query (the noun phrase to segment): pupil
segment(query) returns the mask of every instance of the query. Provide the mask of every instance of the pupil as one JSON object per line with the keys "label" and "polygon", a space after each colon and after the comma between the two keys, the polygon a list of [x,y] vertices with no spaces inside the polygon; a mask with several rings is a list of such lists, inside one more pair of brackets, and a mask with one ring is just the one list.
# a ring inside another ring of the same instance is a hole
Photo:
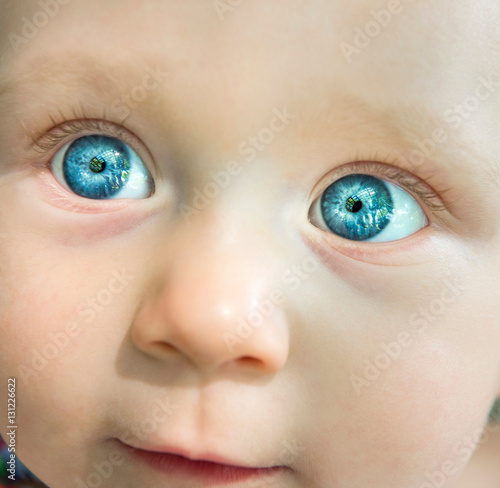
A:
{"label": "pupil", "polygon": [[97,157],[95,157],[90,161],[89,166],[90,170],[95,173],[99,173],[103,171],[104,171],[106,165],[105,161],[101,158]]}
{"label": "pupil", "polygon": [[346,206],[345,204],[347,210],[353,213],[359,212],[361,209],[363,205],[360,199],[356,196],[352,196],[347,199],[346,204]]}

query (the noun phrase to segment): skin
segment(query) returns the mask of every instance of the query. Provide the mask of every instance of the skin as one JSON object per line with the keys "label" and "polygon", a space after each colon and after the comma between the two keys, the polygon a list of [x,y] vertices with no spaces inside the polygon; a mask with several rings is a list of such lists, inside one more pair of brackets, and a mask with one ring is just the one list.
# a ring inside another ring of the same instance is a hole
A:
{"label": "skin", "polygon": [[[22,34],[23,16],[30,20],[41,7],[36,1],[2,2],[3,57],[0,79],[8,85],[0,100],[0,324],[0,383],[17,376],[17,454],[50,488],[77,487],[117,450],[116,437],[140,448],[150,444],[184,447],[194,458],[210,451],[251,466],[287,465],[289,469],[264,485],[294,488],[429,487],[429,477],[444,472],[441,487],[457,487],[500,388],[500,303],[498,299],[500,267],[500,143],[497,126],[500,114],[499,4],[492,1],[409,1],[367,46],[346,56],[355,36],[387,4],[370,1],[251,1],[221,12],[210,2],[75,0],[63,6],[33,38],[14,49],[7,33]],[[88,201],[61,187],[47,165],[64,145],[89,131],[65,137],[52,149],[33,151],[29,137],[49,132],[62,119],[101,119],[106,112],[108,133],[123,125],[155,181],[156,191],[149,199]],[[434,206],[398,179],[383,178],[407,190],[425,211],[430,225],[397,242],[373,243],[344,240],[310,221],[310,207],[328,185],[344,174],[355,173],[358,161],[366,161],[365,170],[379,178],[381,165],[389,165],[426,182]],[[99,486],[130,488],[203,486],[169,478],[128,457]],[[196,210],[194,196],[233,160],[241,170],[202,210]],[[245,339],[236,327],[278,290],[280,299]],[[265,145],[257,136],[274,119],[273,109],[291,114],[285,126]],[[164,73],[142,102],[136,99],[149,68]],[[425,157],[415,157],[437,129],[439,136]],[[497,81],[489,93],[477,88],[485,78]],[[244,141],[256,148],[252,158],[238,150]],[[54,350],[55,334],[63,334],[68,342]],[[6,388],[1,387],[0,401],[7,405]],[[157,420],[158,405],[166,405],[162,418]],[[0,433],[6,437],[6,422],[0,422]],[[465,100],[479,92],[482,100]]]}

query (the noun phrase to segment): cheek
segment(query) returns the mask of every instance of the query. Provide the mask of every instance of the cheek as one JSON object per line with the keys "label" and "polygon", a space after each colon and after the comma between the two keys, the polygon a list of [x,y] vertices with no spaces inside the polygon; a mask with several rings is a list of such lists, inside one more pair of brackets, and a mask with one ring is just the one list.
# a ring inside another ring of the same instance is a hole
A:
{"label": "cheek", "polygon": [[[448,344],[434,338],[423,338],[415,343],[413,349],[407,351],[373,382],[347,403],[355,425],[364,425],[363,436],[359,438],[359,430],[354,427],[351,439],[360,439],[351,443],[354,452],[363,453],[364,463],[370,466],[381,478],[391,472],[396,473],[405,480],[411,480],[419,486],[427,480],[427,473],[443,470],[443,466],[447,465],[444,486],[450,486],[455,476],[463,470],[473,449],[472,435],[481,433],[492,397],[491,383],[484,382],[476,374],[467,374],[462,365],[469,357]],[[382,362],[373,356],[374,371]]]}
{"label": "cheek", "polygon": [[[10,340],[0,346],[4,353],[3,358],[29,355],[32,348],[41,349],[58,335],[65,332],[73,338],[86,329],[92,298],[100,296],[103,301],[108,299],[107,294],[112,298],[112,293],[106,293],[109,280],[117,266],[111,267],[107,264],[105,256],[93,255],[91,259],[83,253],[58,247],[54,242],[34,236],[9,243],[9,247],[3,249],[5,260],[0,277],[1,315],[3,326],[7,328]],[[50,355],[50,346],[45,349]]]}
{"label": "cheek", "polygon": [[[425,270],[426,296],[419,285],[424,277],[409,277],[406,269],[405,278],[396,291],[398,300],[393,300],[392,291],[394,280],[388,280],[380,273],[377,300],[364,296],[359,287],[338,287],[329,276],[320,287],[321,274],[313,287],[301,289],[303,302],[297,296],[297,310],[308,310],[301,317],[302,325],[297,342],[301,344],[298,374],[307,375],[311,407],[322,405],[315,420],[317,435],[309,440],[311,449],[324,466],[335,464],[326,482],[349,486],[426,486],[427,476],[440,471],[444,486],[448,487],[464,468],[482,430],[490,406],[496,392],[499,366],[498,327],[491,312],[493,297],[484,297],[480,283],[467,282],[467,290],[450,287],[438,276]],[[427,326],[417,320],[427,317]]]}
{"label": "cheek", "polygon": [[321,395],[324,414],[322,420],[321,435],[313,441],[324,448],[324,463],[336,458],[338,470],[336,475],[347,482],[357,472],[360,486],[365,486],[370,481],[376,486],[396,487],[405,486],[419,486],[427,480],[426,475],[447,466],[446,483],[442,486],[450,486],[453,480],[464,468],[473,449],[471,435],[480,433],[491,398],[491,384],[478,385],[473,375],[465,376],[461,364],[464,358],[453,348],[434,340],[423,339],[405,352],[386,369],[381,349],[359,351],[359,356],[352,350],[342,358],[343,365],[330,370],[330,391]]}
{"label": "cheek", "polygon": [[[84,457],[89,440],[80,438],[82,432],[97,436],[104,408],[108,382],[112,377],[114,352],[119,346],[121,337],[126,333],[127,317],[131,315],[131,296],[134,292],[135,272],[125,265],[127,258],[115,253],[113,258],[106,252],[97,249],[77,251],[59,246],[49,239],[37,237],[30,238],[25,234],[22,239],[10,239],[2,248],[4,259],[0,275],[0,321],[3,334],[0,343],[0,384],[7,384],[7,377],[17,377],[17,421],[23,427],[18,436],[19,454],[26,464],[42,474],[45,466],[53,465],[54,458],[65,459],[68,448]],[[76,462],[67,464],[76,470]],[[49,438],[51,450],[45,449]],[[47,480],[54,474],[48,472]],[[44,461],[44,454],[51,458]],[[73,429],[78,424],[82,429]]]}

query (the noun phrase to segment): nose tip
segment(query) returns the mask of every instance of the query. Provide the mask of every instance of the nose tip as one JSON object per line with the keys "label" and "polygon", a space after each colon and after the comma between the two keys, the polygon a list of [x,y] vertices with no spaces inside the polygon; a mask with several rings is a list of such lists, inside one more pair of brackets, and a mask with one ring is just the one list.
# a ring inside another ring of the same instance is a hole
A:
{"label": "nose tip", "polygon": [[222,367],[246,367],[264,374],[274,373],[284,366],[288,357],[289,341],[286,313],[281,305],[272,301],[270,292],[275,286],[275,274],[262,257],[263,253],[249,252],[249,246],[240,246],[233,242],[230,246],[205,245],[191,238],[189,246],[182,246],[164,270],[159,270],[162,286],[145,301],[134,320],[132,328],[132,339],[136,346],[143,352],[164,362],[184,360],[199,370],[212,371]]}
{"label": "nose tip", "polygon": [[[238,311],[224,300],[210,308],[200,306],[199,301],[195,303],[193,294],[181,296],[177,293],[168,295],[168,290],[163,290],[162,295],[150,300],[142,307],[133,324],[132,337],[138,348],[147,354],[165,362],[171,361],[182,357],[198,369],[206,371],[213,371],[229,363],[233,366],[250,367],[263,373],[270,374],[282,368],[287,361],[289,344],[286,320],[283,310],[276,308],[268,313],[259,310],[260,303],[272,303],[267,299],[257,302],[257,307],[250,309],[246,315],[238,315]],[[207,293],[205,300],[210,299]]]}

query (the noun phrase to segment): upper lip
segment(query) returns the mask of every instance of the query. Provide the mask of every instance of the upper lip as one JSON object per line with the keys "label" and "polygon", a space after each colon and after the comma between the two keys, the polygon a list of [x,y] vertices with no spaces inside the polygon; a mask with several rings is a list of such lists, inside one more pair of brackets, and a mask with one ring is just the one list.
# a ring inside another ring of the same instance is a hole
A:
{"label": "upper lip", "polygon": [[122,441],[119,442],[133,449],[152,452],[152,453],[176,455],[184,457],[194,462],[199,461],[210,462],[239,468],[254,469],[265,469],[275,467],[280,467],[278,465],[261,467],[262,466],[250,466],[247,464],[232,460],[221,455],[213,453],[203,453],[197,456],[193,455],[187,450],[182,448],[163,445],[161,446],[143,446],[139,447],[128,444]]}

